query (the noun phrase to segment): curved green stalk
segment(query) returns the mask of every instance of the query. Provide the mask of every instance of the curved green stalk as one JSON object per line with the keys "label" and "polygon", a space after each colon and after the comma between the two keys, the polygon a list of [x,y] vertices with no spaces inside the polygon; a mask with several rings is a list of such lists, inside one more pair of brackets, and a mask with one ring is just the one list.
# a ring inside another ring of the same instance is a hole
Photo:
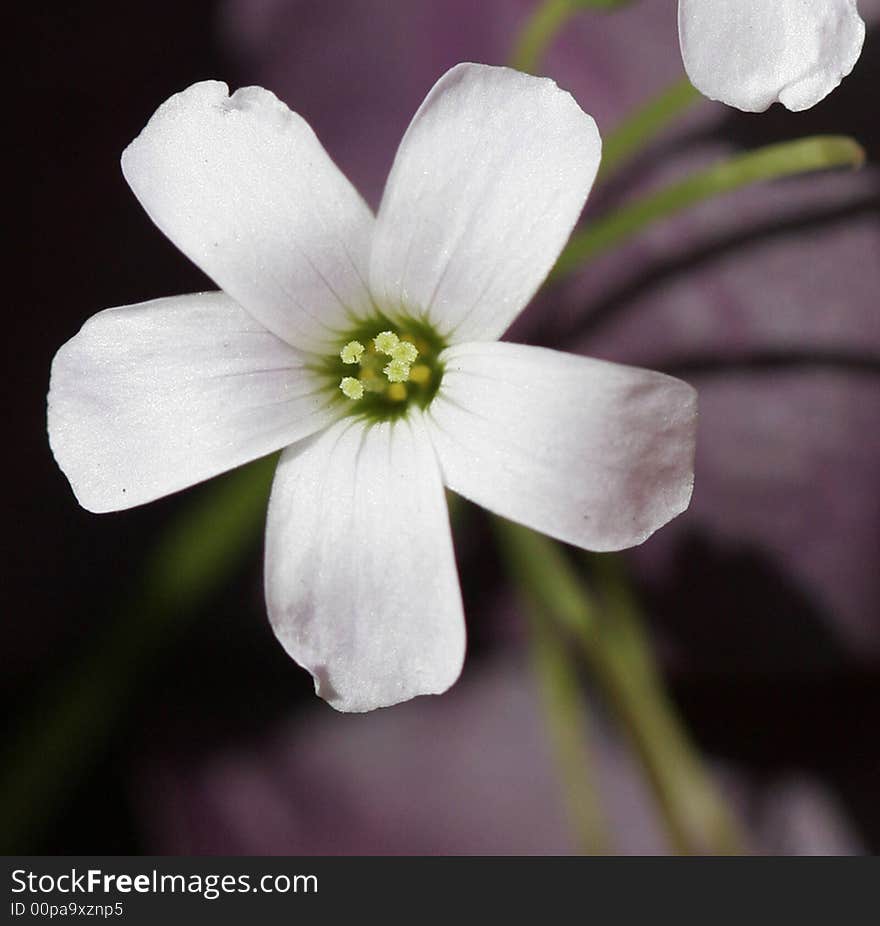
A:
{"label": "curved green stalk", "polygon": [[546,0],[539,4],[533,15],[529,18],[519,35],[510,62],[511,66],[523,72],[532,73],[539,72],[541,62],[549,44],[576,11],[571,0]]}
{"label": "curved green stalk", "polygon": [[629,163],[674,121],[696,103],[705,99],[685,77],[676,81],[631,114],[603,139],[602,159],[597,182],[605,182]]}
{"label": "curved green stalk", "polygon": [[609,855],[612,847],[602,806],[589,729],[590,719],[571,654],[560,635],[537,613],[533,613],[530,620],[533,664],[539,681],[546,713],[549,735],[555,750],[574,830],[582,853],[586,855]]}
{"label": "curved green stalk", "polygon": [[510,59],[511,66],[519,70],[531,73],[538,73],[544,55],[549,45],[569,20],[579,11],[590,9],[607,11],[623,5],[631,0],[543,0],[537,7],[520,32]]}
{"label": "curved green stalk", "polygon": [[749,185],[783,177],[837,167],[857,168],[863,164],[866,154],[857,142],[846,136],[815,136],[761,148],[726,160],[691,175],[679,182],[632,202],[574,234],[560,256],[552,273],[553,278],[559,278],[603,251],[619,245],[659,220],[667,218],[708,199],[725,194]]}
{"label": "curved green stalk", "polygon": [[632,599],[618,575],[613,570],[614,558],[608,555],[593,558],[601,567],[596,575],[602,603],[591,601],[561,548],[550,539],[521,526],[497,518],[497,527],[510,569],[546,618],[579,647],[598,684],[629,735],[657,797],[671,847],[678,853],[740,854],[743,845],[738,826],[702,765],[699,755],[689,740],[666,691]]}
{"label": "curved green stalk", "polygon": [[[605,855],[611,853],[611,842],[601,804],[600,792],[590,740],[589,716],[571,653],[564,638],[551,623],[544,620],[541,601],[529,582],[519,581],[529,621],[532,661],[546,713],[548,734],[554,751],[571,818],[571,823],[582,853],[586,855]],[[516,558],[515,540],[502,528],[497,535],[501,545],[515,544],[507,552],[511,558]]]}
{"label": "curved green stalk", "polygon": [[[589,554],[592,578],[607,618],[601,633],[600,653],[592,657],[593,669],[604,678],[603,687],[612,694],[614,703],[635,741],[668,820],[677,820],[677,839],[685,843],[693,853],[711,851],[717,854],[741,854],[744,850],[744,840],[738,825],[702,765],[699,753],[689,738],[663,681],[644,622],[622,567],[622,558],[609,554]],[[583,649],[596,649],[596,642],[581,634]]]}

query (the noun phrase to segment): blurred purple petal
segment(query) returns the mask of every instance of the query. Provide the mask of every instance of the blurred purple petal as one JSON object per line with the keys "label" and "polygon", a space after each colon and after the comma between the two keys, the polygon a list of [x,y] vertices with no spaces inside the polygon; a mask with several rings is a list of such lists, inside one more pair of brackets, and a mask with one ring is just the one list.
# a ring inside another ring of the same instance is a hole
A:
{"label": "blurred purple petal", "polygon": [[[547,737],[542,709],[530,674],[517,662],[501,659],[468,677],[442,698],[422,699],[364,716],[344,716],[314,704],[251,744],[211,748],[194,757],[166,753],[142,770],[136,796],[151,852],[166,854],[505,854],[571,854],[575,848]],[[751,824],[752,846],[758,852],[855,854],[863,850],[850,824],[823,787],[805,777],[760,789],[728,766],[718,778],[729,798]],[[629,855],[664,854],[668,851],[650,790],[627,745],[598,714],[592,724],[603,808],[617,853]]]}
{"label": "blurred purple petal", "polygon": [[779,783],[764,799],[761,806],[760,838],[765,851],[774,855],[798,855],[831,856],[864,854],[865,848],[839,804],[830,792],[811,779],[795,776]]}
{"label": "blurred purple petal", "polygon": [[167,755],[138,790],[153,834],[150,844],[160,851],[189,854],[207,853],[322,854],[569,853],[573,848],[548,762],[537,703],[520,676],[491,670],[457,686],[443,698],[420,699],[398,708],[356,717],[309,709],[248,747],[232,746],[226,754],[201,756],[192,761]]}

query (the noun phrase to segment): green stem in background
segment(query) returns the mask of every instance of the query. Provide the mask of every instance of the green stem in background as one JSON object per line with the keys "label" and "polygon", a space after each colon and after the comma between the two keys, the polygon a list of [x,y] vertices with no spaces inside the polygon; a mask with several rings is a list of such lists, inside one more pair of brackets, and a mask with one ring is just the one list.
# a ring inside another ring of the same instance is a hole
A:
{"label": "green stem in background", "polygon": [[[589,717],[575,665],[565,639],[543,616],[541,603],[527,583],[521,583],[521,590],[526,601],[530,629],[532,660],[547,718],[548,733],[557,761],[575,836],[584,855],[609,855],[612,847],[601,805],[601,797],[589,735]],[[498,539],[503,546],[509,539],[505,531],[499,530]],[[509,550],[509,556],[515,556],[515,550]]]}
{"label": "green stem in background", "polygon": [[565,24],[577,12],[571,0],[543,0],[525,24],[520,33],[510,60],[511,66],[523,72],[536,73],[540,70],[540,64],[548,46]]}
{"label": "green stem in background", "polygon": [[590,719],[573,659],[562,637],[537,613],[530,620],[534,669],[540,684],[547,717],[547,727],[556,755],[574,828],[582,855],[609,855],[613,850],[602,808],[601,794],[591,747],[589,725]]}
{"label": "green stem in background", "polygon": [[620,244],[659,220],[668,218],[707,199],[726,194],[745,186],[778,178],[838,167],[858,168],[865,162],[865,152],[857,142],[846,136],[815,136],[761,148],[726,160],[691,175],[681,181],[628,204],[573,235],[560,257],[552,273],[553,278],[559,278],[600,253]]}
{"label": "green stem in background", "polygon": [[632,0],[543,0],[536,8],[519,33],[510,61],[512,68],[531,73],[538,73],[542,59],[549,45],[564,26],[577,12],[589,9],[609,11]]}
{"label": "green stem in background", "polygon": [[605,182],[629,163],[674,121],[696,103],[704,99],[686,77],[676,81],[631,114],[603,139],[602,159],[597,182]]}
{"label": "green stem in background", "polygon": [[245,552],[257,544],[263,527],[266,501],[277,456],[273,455],[241,468],[203,487],[197,499],[170,525],[145,567],[140,587],[98,640],[93,641],[61,680],[43,693],[29,713],[19,719],[19,734],[8,739],[0,767],[0,829],[3,852],[20,854],[35,845],[56,811],[108,743],[137,683],[173,638],[188,627],[199,608],[241,562]]}
{"label": "green stem in background", "polygon": [[498,529],[509,566],[545,619],[550,620],[581,649],[594,677],[630,737],[656,795],[672,849],[680,853],[740,854],[743,843],[737,825],[691,744],[666,690],[633,600],[615,567],[615,558],[606,554],[592,559],[599,566],[596,577],[602,604],[588,600],[586,590],[560,547],[550,539],[521,526],[498,519]]}
{"label": "green stem in background", "polygon": [[[741,854],[744,850],[744,839],[735,817],[731,814],[703,766],[698,752],[691,742],[670,698],[654,656],[653,646],[624,570],[621,557],[609,554],[589,554],[593,580],[608,619],[602,629],[601,658],[593,658],[594,670],[605,675],[603,687],[611,693],[617,709],[632,734],[667,818],[678,821],[680,838],[696,852],[712,851],[718,854]],[[597,648],[582,632],[581,643],[585,650]]]}

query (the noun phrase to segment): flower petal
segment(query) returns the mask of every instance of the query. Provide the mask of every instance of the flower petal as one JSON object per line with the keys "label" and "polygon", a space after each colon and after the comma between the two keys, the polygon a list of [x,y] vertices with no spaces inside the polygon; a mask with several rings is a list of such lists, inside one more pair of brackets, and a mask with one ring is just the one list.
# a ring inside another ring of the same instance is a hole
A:
{"label": "flower petal", "polygon": [[690,80],[704,95],[748,112],[762,112],[777,100],[790,110],[798,111],[810,108],[825,97],[850,73],[859,57],[865,35],[865,26],[858,14],[855,0],[679,0],[679,34],[684,65]]}
{"label": "flower petal", "polygon": [[78,334],[60,348],[53,361],[48,402],[48,433],[53,452],[82,506],[94,512],[121,510],[156,499],[281,448],[330,424],[336,416],[325,393],[303,366],[305,356],[265,330],[224,293],[205,293],[164,299],[105,311],[91,317]]}
{"label": "flower petal", "polygon": [[343,420],[318,437],[288,449],[281,458],[270,499],[266,543],[266,595],[271,625],[287,652],[313,675],[317,693],[340,711],[365,711],[407,700],[417,695],[443,692],[453,684],[461,670],[465,645],[463,613],[440,471],[420,415],[414,413],[406,420],[369,426],[352,419]]}
{"label": "flower petal", "polygon": [[415,116],[399,147],[378,214],[370,271],[373,294],[388,312],[404,306],[410,314],[424,315],[445,335],[457,341],[499,338],[531,298],[555,262],[580,213],[598,169],[602,145],[594,121],[552,81],[501,68],[464,63],[453,68],[434,86]]}
{"label": "flower petal", "polygon": [[229,96],[226,84],[206,80],[167,99],[122,156],[122,168],[128,183],[154,222],[199,267],[273,333],[301,349],[321,349],[328,340],[328,329],[345,327],[350,310],[361,315],[370,305],[365,283],[370,238],[374,221],[369,208],[327,155],[307,123],[266,90],[248,86]]}
{"label": "flower petal", "polygon": [[441,356],[446,365],[442,386],[427,415],[446,484],[455,491],[494,512],[562,540],[592,550],[609,552],[638,544],[688,506],[692,489],[697,396],[691,386],[663,374],[539,348],[507,343],[454,345]]}

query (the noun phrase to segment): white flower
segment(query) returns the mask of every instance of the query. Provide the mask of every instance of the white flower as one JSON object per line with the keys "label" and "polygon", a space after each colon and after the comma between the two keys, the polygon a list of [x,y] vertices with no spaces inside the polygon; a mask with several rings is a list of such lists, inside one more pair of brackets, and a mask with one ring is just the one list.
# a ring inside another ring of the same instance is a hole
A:
{"label": "white flower", "polygon": [[58,352],[52,368],[48,417],[50,443],[82,506],[97,512],[122,509],[158,498],[283,447],[268,510],[264,581],[270,621],[285,650],[314,676],[318,693],[339,710],[361,711],[448,689],[461,671],[465,631],[443,486],[491,510],[588,550],[615,550],[639,543],[685,508],[691,495],[696,396],[688,385],[661,374],[498,340],[544,280],[578,217],[601,159],[595,122],[552,82],[504,69],[463,63],[449,71],[430,92],[403,138],[376,217],[322,149],[309,126],[268,91],[251,86],[229,96],[224,83],[201,82],[167,100],[122,157],[124,176],[156,225],[224,290],[171,298],[99,312]]}
{"label": "white flower", "polygon": [[865,25],[858,13],[855,0],[679,0],[679,33],[683,60],[689,79],[699,91],[710,98],[750,112],[762,112],[777,100],[790,110],[799,111],[812,107],[832,91],[852,70],[859,57],[865,36]]}

